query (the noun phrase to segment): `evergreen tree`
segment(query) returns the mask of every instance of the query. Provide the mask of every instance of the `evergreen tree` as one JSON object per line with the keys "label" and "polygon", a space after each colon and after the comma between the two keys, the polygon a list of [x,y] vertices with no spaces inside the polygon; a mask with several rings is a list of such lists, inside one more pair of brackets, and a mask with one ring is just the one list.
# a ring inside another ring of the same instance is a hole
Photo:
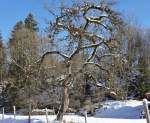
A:
{"label": "evergreen tree", "polygon": [[0,48],[3,47],[2,40],[2,36],[0,32]]}
{"label": "evergreen tree", "polygon": [[5,59],[5,51],[3,43],[3,41],[1,33],[0,34],[0,70],[1,70],[5,69],[2,67],[4,67]]}
{"label": "evergreen tree", "polygon": [[5,65],[6,59],[5,48],[3,44],[3,41],[1,33],[0,34],[0,106],[4,106],[6,101],[5,96],[5,92],[6,84],[4,80],[6,79],[6,69]]}
{"label": "evergreen tree", "polygon": [[30,13],[29,13],[24,22],[25,23],[25,27],[29,29],[34,31],[38,31],[39,30],[37,26],[37,22],[34,18],[34,16]]}
{"label": "evergreen tree", "polygon": [[15,41],[15,36],[16,32],[24,27],[24,25],[22,21],[18,21],[14,27],[11,33],[11,37],[9,41],[9,45]]}
{"label": "evergreen tree", "polygon": [[[10,87],[8,93],[11,93],[10,98],[10,106],[15,105],[19,108],[20,107],[22,107],[26,105],[26,102],[25,102],[28,95],[28,100],[30,95],[29,91],[33,82],[34,85],[36,72],[35,70],[35,66],[34,65],[37,60],[38,56],[38,37],[36,32],[32,31],[24,26],[25,25],[21,23],[20,22],[18,27],[18,22],[14,27],[13,31],[12,32],[11,38],[9,42],[10,56],[11,62],[9,66],[9,73],[11,78],[11,82],[13,83]],[[25,93],[24,96],[20,96],[21,94],[19,93]],[[27,93],[27,88],[28,90],[28,92]]]}
{"label": "evergreen tree", "polygon": [[14,27],[13,31],[14,29],[14,31],[17,30],[21,29],[24,25],[22,21],[18,21]]}

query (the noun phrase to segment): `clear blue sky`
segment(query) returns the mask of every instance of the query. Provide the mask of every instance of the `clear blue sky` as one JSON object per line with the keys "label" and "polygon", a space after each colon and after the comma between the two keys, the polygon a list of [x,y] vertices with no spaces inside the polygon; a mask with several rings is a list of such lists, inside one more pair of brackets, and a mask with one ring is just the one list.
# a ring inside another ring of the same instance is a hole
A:
{"label": "clear blue sky", "polygon": [[[33,13],[36,19],[39,23],[39,26],[43,28],[44,27],[46,26],[45,19],[51,18],[50,17],[50,16],[46,9],[44,7],[47,3],[47,5],[54,2],[52,1],[57,1],[55,0],[0,0],[0,30],[2,34],[5,41],[7,41],[10,35],[10,33],[13,27],[17,21],[22,20],[27,16],[29,12]],[[142,27],[146,28],[150,28],[150,0],[118,0],[119,3],[115,6],[115,10],[116,9],[125,15],[125,16],[129,14],[130,18],[132,19],[133,16],[134,22],[136,18],[137,20],[137,21]],[[57,0],[58,1],[60,0]]]}

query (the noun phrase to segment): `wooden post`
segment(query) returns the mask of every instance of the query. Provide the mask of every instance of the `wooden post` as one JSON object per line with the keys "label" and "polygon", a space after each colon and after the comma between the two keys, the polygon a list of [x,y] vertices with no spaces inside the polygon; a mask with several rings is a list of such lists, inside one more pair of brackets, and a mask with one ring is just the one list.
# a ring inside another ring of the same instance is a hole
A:
{"label": "wooden post", "polygon": [[85,123],[87,123],[87,111],[84,111]]}
{"label": "wooden post", "polygon": [[147,123],[150,123],[150,116],[148,106],[148,102],[146,98],[145,100],[144,98],[143,103],[145,111],[145,112]]}
{"label": "wooden post", "polygon": [[16,119],[16,108],[17,107],[13,106],[14,114],[14,119]]}
{"label": "wooden post", "polygon": [[48,123],[48,112],[47,108],[45,108],[46,116],[46,123]]}
{"label": "wooden post", "polygon": [[53,106],[53,113],[55,116],[55,108]]}
{"label": "wooden post", "polygon": [[5,110],[3,106],[2,111],[2,120],[4,120],[4,116]]}
{"label": "wooden post", "polygon": [[29,103],[28,116],[28,123],[31,123],[31,110],[32,112],[31,105],[31,100]]}

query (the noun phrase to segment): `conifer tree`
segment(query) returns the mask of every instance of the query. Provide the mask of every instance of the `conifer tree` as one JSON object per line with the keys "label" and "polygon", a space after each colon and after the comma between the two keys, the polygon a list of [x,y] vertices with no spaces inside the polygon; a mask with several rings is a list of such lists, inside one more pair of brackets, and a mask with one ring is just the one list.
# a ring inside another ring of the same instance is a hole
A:
{"label": "conifer tree", "polygon": [[5,66],[6,60],[5,47],[4,48],[2,36],[0,32],[0,106],[4,106],[6,101],[5,96],[5,91],[6,83],[4,81],[6,77],[6,66],[5,68],[6,64]]}
{"label": "conifer tree", "polygon": [[[31,89],[31,83],[34,83],[34,81],[36,73],[34,67],[35,67],[34,64],[36,60],[37,62],[38,48],[38,37],[36,32],[32,31],[28,28],[26,28],[24,24],[22,22],[18,22],[14,27],[13,31],[12,32],[11,38],[9,41],[10,60],[9,70],[9,74],[11,78],[11,82],[13,83],[9,89],[9,92],[7,93],[12,93],[10,96],[10,106],[15,105],[17,106],[15,107],[22,107],[23,105],[25,106],[27,102],[26,98],[30,96],[28,92],[29,92],[29,85]],[[20,93],[24,93],[24,97],[20,96]],[[34,76],[33,74],[31,75],[30,73],[34,73]],[[28,87],[28,91],[27,93],[27,89]]]}
{"label": "conifer tree", "polygon": [[34,31],[38,31],[39,30],[37,26],[38,25],[37,21],[33,18],[35,17],[30,13],[29,13],[24,22],[25,23],[25,27],[29,29]]}
{"label": "conifer tree", "polygon": [[4,67],[3,69],[4,66],[5,60],[5,51],[3,43],[3,41],[1,33],[0,34],[0,71],[3,71]]}
{"label": "conifer tree", "polygon": [[12,32],[11,33],[11,37],[9,41],[9,45],[15,41],[15,36],[16,32],[24,27],[24,25],[22,21],[18,21],[14,27],[13,28]]}

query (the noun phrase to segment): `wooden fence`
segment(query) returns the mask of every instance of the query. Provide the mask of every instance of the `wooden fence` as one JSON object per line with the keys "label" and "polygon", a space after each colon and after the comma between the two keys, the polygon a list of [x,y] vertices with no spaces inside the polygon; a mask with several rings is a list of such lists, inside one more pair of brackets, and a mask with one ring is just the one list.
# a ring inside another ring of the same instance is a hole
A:
{"label": "wooden fence", "polygon": [[[38,113],[42,112],[45,113],[46,119],[46,123],[49,123],[48,116],[49,113],[53,113],[54,114],[55,113],[54,109],[50,109],[44,108],[46,109],[33,109],[32,112],[37,112]],[[5,109],[3,106],[2,111],[2,120],[1,118],[2,122],[5,118]],[[17,107],[13,106],[13,110],[14,120],[16,119],[16,108]]]}

